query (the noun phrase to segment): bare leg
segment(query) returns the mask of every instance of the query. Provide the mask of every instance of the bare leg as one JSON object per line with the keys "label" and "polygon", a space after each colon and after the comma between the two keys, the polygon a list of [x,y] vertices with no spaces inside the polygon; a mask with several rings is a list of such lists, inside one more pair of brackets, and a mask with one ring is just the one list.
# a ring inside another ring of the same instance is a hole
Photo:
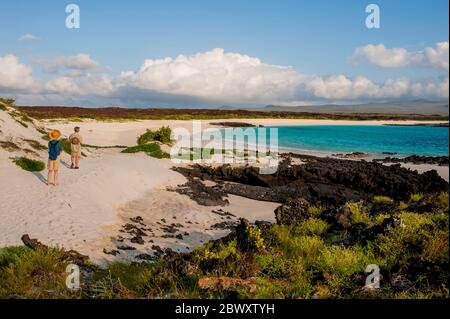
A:
{"label": "bare leg", "polygon": [[48,171],[47,185],[48,187],[51,183],[50,180],[52,176],[53,171],[51,170]]}
{"label": "bare leg", "polygon": [[71,158],[71,167],[72,169],[75,165],[76,167],[75,162],[75,156],[72,155]]}
{"label": "bare leg", "polygon": [[80,158],[81,157],[77,156],[75,158],[75,167],[79,167],[80,163]]}
{"label": "bare leg", "polygon": [[55,170],[54,173],[54,185],[57,186],[58,184],[58,170]]}

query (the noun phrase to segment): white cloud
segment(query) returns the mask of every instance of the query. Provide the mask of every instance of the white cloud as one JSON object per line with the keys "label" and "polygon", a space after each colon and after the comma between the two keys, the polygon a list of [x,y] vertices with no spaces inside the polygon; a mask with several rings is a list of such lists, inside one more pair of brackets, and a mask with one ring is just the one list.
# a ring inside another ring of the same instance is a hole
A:
{"label": "white cloud", "polygon": [[32,34],[27,34],[20,36],[18,39],[18,41],[35,41],[40,40],[40,38]]}
{"label": "white cloud", "polygon": [[385,68],[398,68],[414,66],[434,68],[444,70],[448,72],[449,68],[449,42],[439,42],[433,47],[428,47],[419,52],[409,52],[403,48],[387,48],[382,44],[375,45],[371,44],[356,49],[354,53],[354,58],[362,58],[375,65]]}
{"label": "white cloud", "polygon": [[[86,53],[51,61],[51,66],[56,67],[55,76],[43,85],[35,86],[31,74],[31,68],[19,63],[16,57],[11,55],[0,58],[0,86],[13,89],[28,88],[30,95],[27,99],[24,92],[21,97],[25,102],[40,94],[39,101],[63,101],[67,103],[97,103],[110,105],[119,101],[126,106],[159,104],[168,105],[218,105],[222,104],[243,105],[283,104],[292,105],[302,100],[312,104],[329,101],[369,101],[383,99],[395,99],[415,97],[448,99],[448,74],[440,79],[430,79],[413,82],[406,78],[388,79],[381,83],[376,83],[364,76],[348,77],[343,74],[324,76],[302,74],[288,66],[265,64],[260,59],[237,53],[229,53],[220,48],[188,56],[181,55],[175,58],[147,59],[138,70],[123,72],[117,77],[101,74],[97,71],[90,73],[90,70],[99,66]],[[443,69],[442,57],[446,45],[437,45],[436,48],[427,48],[423,53],[422,63],[427,63],[432,67]],[[405,53],[389,51],[382,56],[394,55],[396,59],[390,59],[389,65],[405,65],[403,61]]]}
{"label": "white cloud", "polygon": [[45,89],[51,93],[68,94],[80,94],[82,93],[76,82],[71,78],[67,77],[57,77],[47,82],[45,86]]}
{"label": "white cloud", "polygon": [[233,101],[239,100],[244,101],[257,101],[270,100],[284,95],[288,96],[292,95],[295,88],[301,81],[301,75],[290,67],[265,64],[256,58],[234,53],[225,53],[223,49],[214,49],[210,51],[189,56],[181,55],[174,59],[170,58],[156,60],[146,59],[140,69],[135,72],[123,72],[120,77],[120,85],[155,91],[168,94],[193,96],[212,100]]}
{"label": "white cloud", "polygon": [[91,58],[88,54],[81,53],[73,56],[64,57],[60,57],[53,59],[35,59],[35,63],[43,66],[44,70],[49,73],[56,73],[62,70],[69,70],[82,71],[93,70],[99,66],[97,62]]}
{"label": "white cloud", "polygon": [[435,96],[442,97],[447,97],[448,99],[449,93],[449,78],[448,76],[441,81],[442,82],[428,81],[411,84],[411,94],[418,97],[427,96],[431,97]]}
{"label": "white cloud", "polygon": [[109,96],[114,93],[115,87],[111,78],[105,75],[87,75],[76,78],[64,76],[57,77],[52,79],[46,83],[45,88],[46,93],[58,94],[76,96],[76,95],[83,96]]}
{"label": "white cloud", "polygon": [[0,88],[6,89],[17,90],[32,90],[35,84],[32,75],[32,68],[23,64],[21,64],[16,56],[11,54],[9,54],[4,56],[0,56]]}
{"label": "white cloud", "polygon": [[426,48],[423,53],[425,63],[431,67],[446,70],[448,73],[449,69],[449,42],[438,42],[435,48]]}

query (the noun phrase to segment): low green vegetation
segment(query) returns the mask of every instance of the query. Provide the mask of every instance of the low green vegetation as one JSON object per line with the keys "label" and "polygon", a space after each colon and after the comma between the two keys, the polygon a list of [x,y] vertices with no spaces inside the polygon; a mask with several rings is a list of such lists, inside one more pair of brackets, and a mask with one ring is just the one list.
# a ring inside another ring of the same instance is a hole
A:
{"label": "low green vegetation", "polygon": [[62,146],[63,151],[68,154],[70,155],[71,153],[71,145],[70,141],[66,138],[62,138],[61,137],[60,142]]}
{"label": "low green vegetation", "polygon": [[[170,252],[165,256],[152,258],[141,263],[115,262],[108,265],[106,269],[96,269],[85,272],[82,278],[82,290],[70,293],[64,286],[65,268],[68,262],[61,259],[61,251],[52,248],[47,252],[20,247],[0,249],[0,298],[12,297],[41,298],[169,298],[307,298],[397,298],[402,299],[449,298],[448,286],[449,238],[448,193],[423,195],[419,201],[410,201],[403,203],[403,209],[398,211],[398,203],[389,202],[397,207],[391,212],[380,214],[370,209],[372,202],[348,203],[350,209],[357,216],[354,221],[358,226],[361,219],[374,227],[393,217],[403,221],[387,228],[369,240],[347,241],[352,236],[351,231],[336,228],[329,224],[327,212],[319,205],[309,211],[314,215],[297,225],[273,225],[260,228],[248,225],[244,231],[247,237],[234,236],[202,245],[189,254],[178,254]],[[380,289],[371,290],[363,288],[368,274],[364,271],[369,264],[379,265],[381,276]],[[419,206],[427,209],[416,213],[409,210]]]}
{"label": "low green vegetation", "polygon": [[28,128],[28,124],[26,123],[32,123],[33,121],[26,113],[19,110],[14,106],[15,100],[9,99],[11,100],[0,100],[0,105],[3,105],[3,110],[7,110],[6,106],[14,108],[7,113],[15,120],[15,121],[21,125],[26,128]]}
{"label": "low green vegetation", "polygon": [[164,144],[170,144],[171,142],[171,135],[172,131],[171,131],[170,127],[166,126],[155,131],[149,130],[147,129],[146,133],[145,133],[138,137],[137,144],[140,145],[146,144],[150,142],[156,142],[154,141],[160,142]]}
{"label": "low green vegetation", "polygon": [[82,144],[82,147],[98,149],[102,149],[117,148],[127,148],[127,146],[119,145],[105,146],[101,146],[86,144]]}
{"label": "low green vegetation", "polygon": [[388,205],[393,203],[393,200],[390,198],[386,196],[374,196],[372,200],[372,203],[378,205]]}
{"label": "low green vegetation", "polygon": [[8,99],[0,97],[0,110],[5,111],[6,111],[8,107],[13,107],[15,102],[15,100],[13,99]]}
{"label": "low green vegetation", "polygon": [[23,169],[27,171],[36,172],[41,171],[45,169],[45,163],[41,161],[25,158],[27,157],[20,157],[18,158],[13,159],[14,163]]}
{"label": "low green vegetation", "polygon": [[411,195],[411,201],[415,202],[419,202],[423,197],[423,194],[422,193],[419,193]]}
{"label": "low green vegetation", "polygon": [[322,113],[300,112],[272,111],[269,112],[237,109],[233,110],[203,109],[153,109],[109,108],[89,108],[67,107],[20,107],[20,109],[36,119],[55,119],[56,121],[69,120],[81,121],[85,119],[91,119],[101,121],[124,121],[147,120],[201,120],[224,119],[255,119],[259,118],[286,119],[316,119],[339,120],[408,120],[429,121],[433,120],[448,121],[448,115],[429,115],[407,114],[373,113]]}
{"label": "low green vegetation", "polygon": [[60,250],[56,249],[51,249],[47,251],[39,250],[34,251],[23,246],[0,249],[0,298],[7,296],[25,296],[28,298],[51,298],[56,295],[59,298],[67,298],[74,295],[66,287],[65,282],[67,274],[65,272],[67,264],[61,261],[62,254]]}
{"label": "low green vegetation", "polygon": [[134,153],[143,152],[152,157],[159,158],[159,159],[166,158],[170,158],[170,154],[166,153],[167,152],[162,151],[160,145],[155,143],[150,143],[152,144],[144,144],[126,148],[120,153]]}

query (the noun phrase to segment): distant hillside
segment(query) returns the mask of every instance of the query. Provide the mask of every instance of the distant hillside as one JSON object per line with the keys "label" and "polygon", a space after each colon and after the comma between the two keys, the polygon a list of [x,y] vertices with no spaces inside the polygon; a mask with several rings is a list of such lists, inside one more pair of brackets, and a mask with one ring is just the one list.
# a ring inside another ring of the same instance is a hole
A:
{"label": "distant hillside", "polygon": [[259,111],[270,112],[278,111],[287,112],[303,112],[326,113],[380,113],[403,114],[415,114],[430,115],[432,114],[448,116],[449,114],[449,101],[439,101],[415,100],[408,102],[384,103],[357,104],[355,105],[337,105],[333,104],[325,105],[297,106],[284,106],[272,105],[255,109]]}
{"label": "distant hillside", "polygon": [[264,110],[220,109],[170,109],[166,108],[162,109],[152,108],[141,109],[121,108],[93,108],[71,107],[37,106],[32,107],[19,107],[19,109],[34,118],[39,119],[69,118],[73,120],[80,120],[87,118],[100,120],[115,119],[126,119],[135,120],[139,119],[168,120],[189,120],[196,119],[200,120],[215,119],[236,119],[265,118],[296,119],[320,119],[343,120],[419,120],[428,121],[433,120],[448,121],[448,113],[444,115],[416,114],[395,114],[391,112],[379,113],[356,113],[332,112],[318,111],[319,106],[315,108],[310,112],[303,112],[295,108],[298,111],[292,111],[291,107],[288,111],[278,110],[278,107],[274,107],[276,111],[269,107]]}

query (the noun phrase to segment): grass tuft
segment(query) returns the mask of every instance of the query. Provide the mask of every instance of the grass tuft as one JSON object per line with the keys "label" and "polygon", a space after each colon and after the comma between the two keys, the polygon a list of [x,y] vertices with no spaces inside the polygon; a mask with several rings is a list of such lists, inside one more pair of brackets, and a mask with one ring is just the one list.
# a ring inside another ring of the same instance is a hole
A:
{"label": "grass tuft", "polygon": [[139,145],[147,144],[147,143],[156,141],[160,142],[164,144],[168,144],[171,143],[171,130],[169,126],[165,126],[155,131],[149,130],[148,130],[138,138],[137,143]]}
{"label": "grass tuft", "polygon": [[153,144],[148,144],[138,145],[133,147],[129,147],[121,151],[121,153],[134,153],[143,152],[152,157],[158,158],[161,159],[166,158],[170,158],[170,154],[166,153],[167,152],[162,151],[160,145],[159,145],[155,143],[151,143]]}
{"label": "grass tuft", "polygon": [[32,172],[36,172],[41,171],[45,169],[45,163],[41,161],[29,159],[25,157],[18,157],[20,158],[13,159],[13,162],[24,170]]}

